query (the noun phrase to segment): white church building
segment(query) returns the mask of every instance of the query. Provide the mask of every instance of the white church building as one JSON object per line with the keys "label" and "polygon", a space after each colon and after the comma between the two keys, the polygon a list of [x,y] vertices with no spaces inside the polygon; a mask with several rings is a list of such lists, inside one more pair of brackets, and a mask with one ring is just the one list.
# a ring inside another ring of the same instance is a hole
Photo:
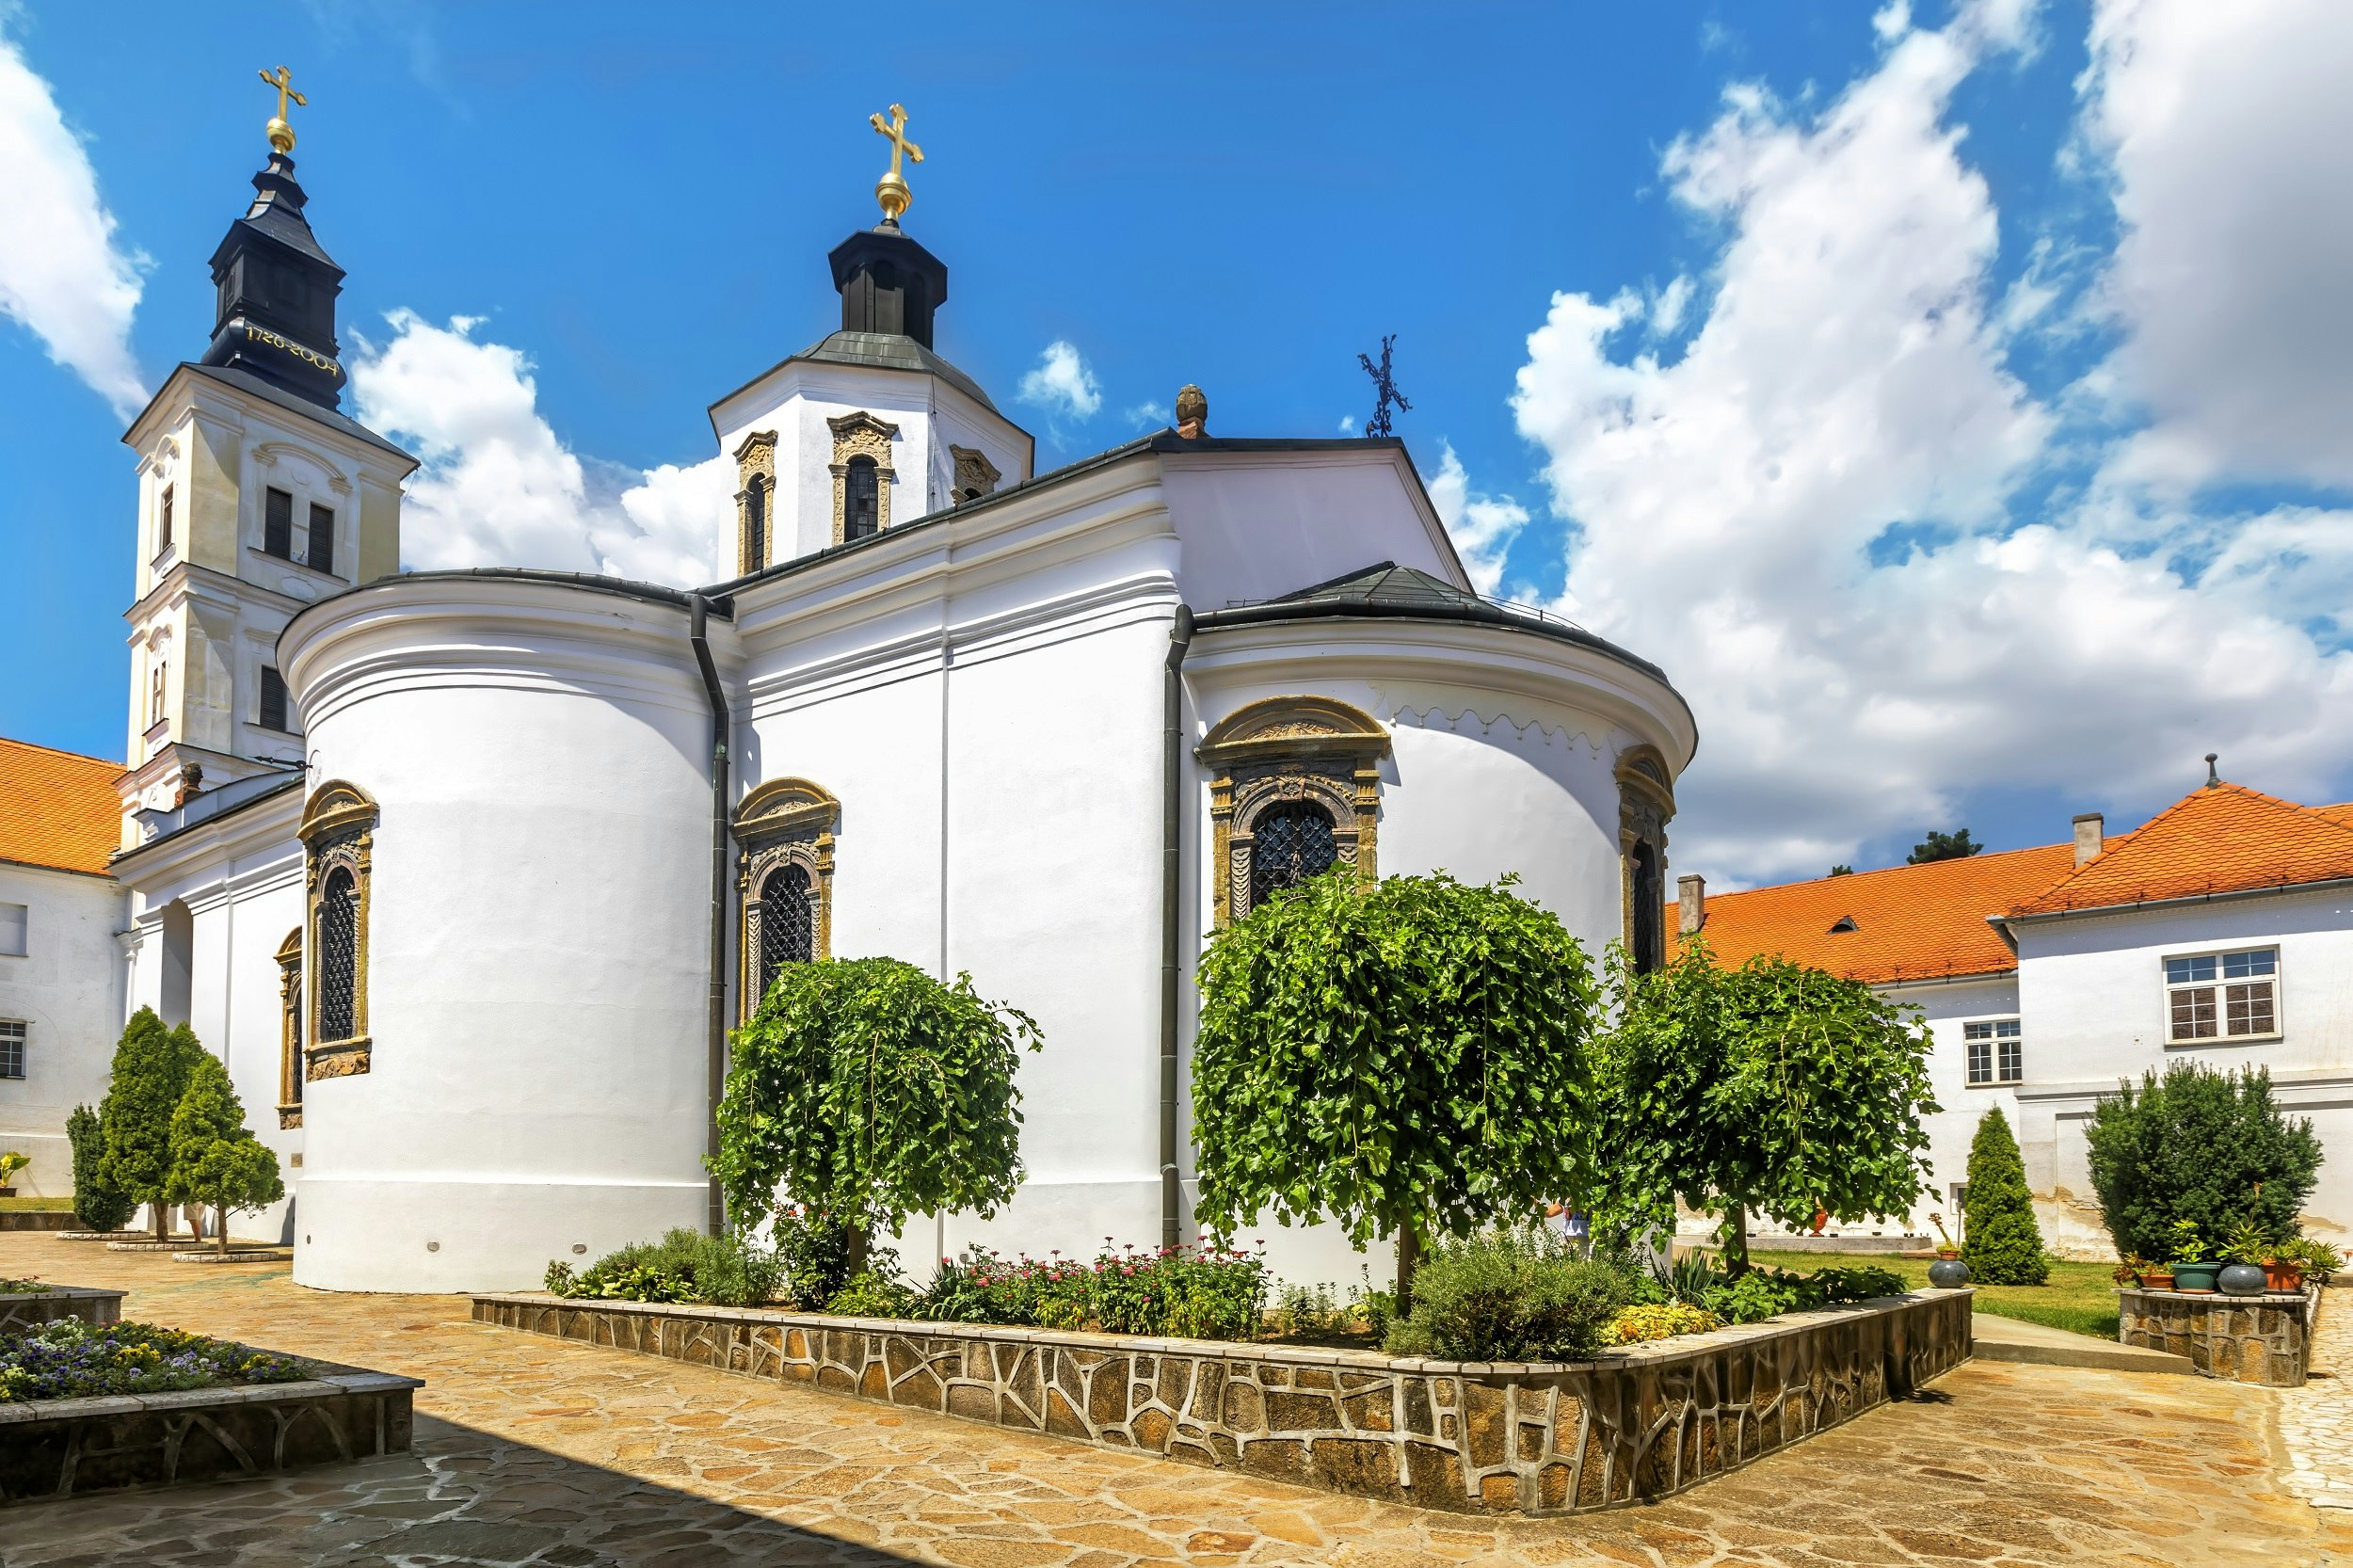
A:
{"label": "white church building", "polygon": [[[1401,442],[1216,436],[1193,388],[1170,428],[1039,475],[1032,439],[935,348],[949,269],[888,216],[831,251],[842,327],[715,401],[712,430],[741,473],[733,515],[712,520],[735,575],[697,591],[524,569],[399,573],[401,486],[415,459],[340,412],[335,267],[313,235],[282,150],[213,259],[218,319],[205,354],[177,369],[126,435],[139,475],[124,849],[112,867],[130,898],[122,1004],[191,1020],[282,1158],[290,1198],[238,1230],[292,1241],[298,1282],[340,1289],[458,1290],[532,1286],[546,1265],[716,1218],[705,1160],[727,1042],[779,964],[825,956],[895,955],[1032,1013],[1046,1042],[1021,1067],[1027,1185],[997,1217],[927,1216],[901,1240],[913,1263],[975,1243],[1037,1252],[1193,1239],[1188,1077],[1195,962],[1210,934],[1291,878],[1330,866],[1520,881],[1594,952],[1620,937],[1657,955],[1674,785],[1698,744],[1692,714],[1657,666],[1569,625],[1479,598]],[[1276,1267],[1291,1278],[1352,1279],[1358,1263],[1331,1233],[1267,1230]]]}

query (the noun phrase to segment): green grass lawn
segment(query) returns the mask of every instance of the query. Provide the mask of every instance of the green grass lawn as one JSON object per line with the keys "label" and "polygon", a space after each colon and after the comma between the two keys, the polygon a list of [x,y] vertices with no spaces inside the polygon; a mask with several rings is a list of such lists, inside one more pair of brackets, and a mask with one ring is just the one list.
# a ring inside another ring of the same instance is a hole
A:
{"label": "green grass lawn", "polygon": [[[2119,1314],[2111,1264],[2055,1260],[2047,1285],[2041,1287],[1977,1287],[1974,1309],[2114,1341],[2119,1332]],[[1930,1259],[1909,1259],[1894,1256],[1774,1252],[1758,1250],[1752,1255],[1753,1261],[1798,1272],[1835,1264],[1871,1264],[1898,1273],[1916,1288],[1926,1287]]]}
{"label": "green grass lawn", "polygon": [[0,1211],[71,1211],[72,1205],[72,1197],[16,1196],[0,1198]]}

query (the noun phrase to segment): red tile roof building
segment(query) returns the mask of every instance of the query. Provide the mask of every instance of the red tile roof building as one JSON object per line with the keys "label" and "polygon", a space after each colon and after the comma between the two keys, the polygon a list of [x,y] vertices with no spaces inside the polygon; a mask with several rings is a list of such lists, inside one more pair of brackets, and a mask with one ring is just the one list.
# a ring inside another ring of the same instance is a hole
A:
{"label": "red tile roof building", "polygon": [[0,861],[104,875],[121,831],[121,803],[115,787],[123,768],[115,762],[0,738]]}

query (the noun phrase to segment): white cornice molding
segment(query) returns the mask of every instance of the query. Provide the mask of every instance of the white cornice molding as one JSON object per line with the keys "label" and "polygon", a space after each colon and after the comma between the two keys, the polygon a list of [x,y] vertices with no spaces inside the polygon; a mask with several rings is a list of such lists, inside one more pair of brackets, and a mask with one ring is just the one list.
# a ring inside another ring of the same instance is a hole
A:
{"label": "white cornice molding", "polygon": [[146,901],[165,886],[174,889],[156,902],[182,895],[183,885],[204,886],[241,874],[237,866],[253,856],[280,853],[294,856],[298,873],[300,847],[296,833],[302,808],[303,790],[292,788],[120,855],[114,863],[115,875]]}
{"label": "white cornice molding", "polygon": [[121,439],[136,450],[149,447],[154,435],[164,433],[187,417],[207,418],[227,424],[226,412],[235,415],[240,432],[254,423],[288,433],[299,440],[313,442],[346,464],[354,476],[396,485],[416,470],[420,460],[404,453],[400,458],[319,421],[305,419],[232,385],[197,375],[183,363],[175,369]]}

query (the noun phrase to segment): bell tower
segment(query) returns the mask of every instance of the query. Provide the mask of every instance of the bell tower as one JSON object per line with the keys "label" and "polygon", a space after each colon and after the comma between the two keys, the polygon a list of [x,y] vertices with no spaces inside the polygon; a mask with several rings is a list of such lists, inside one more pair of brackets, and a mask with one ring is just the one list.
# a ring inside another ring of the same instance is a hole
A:
{"label": "bell tower", "polygon": [[216,324],[201,358],[180,364],[123,437],[136,456],[137,491],[133,603],[126,612],[132,658],[126,770],[121,781],[126,849],[167,824],[141,814],[170,811],[199,792],[301,767],[300,718],[275,662],[277,634],[304,604],[398,570],[400,487],[417,460],[344,414],[335,311],[344,275],[312,232],[295,170],[289,106],[308,106],[282,66],[262,76],[279,94],[279,112],[266,126],[271,151],[246,213],[232,221],[209,263],[216,295]]}

